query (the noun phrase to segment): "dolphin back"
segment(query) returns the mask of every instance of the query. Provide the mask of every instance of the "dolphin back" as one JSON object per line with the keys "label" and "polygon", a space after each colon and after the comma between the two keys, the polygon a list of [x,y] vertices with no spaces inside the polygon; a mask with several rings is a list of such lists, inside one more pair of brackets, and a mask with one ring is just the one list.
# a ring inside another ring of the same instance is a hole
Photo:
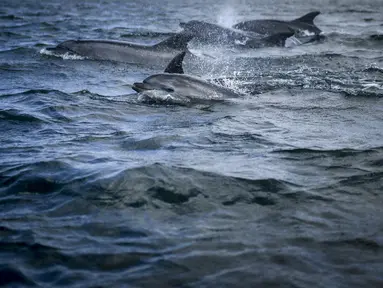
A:
{"label": "dolphin back", "polygon": [[245,45],[246,48],[250,48],[271,47],[276,46],[280,47],[284,47],[287,38],[292,37],[295,33],[292,29],[288,29],[291,31],[287,32],[283,32],[274,34],[270,36],[259,39],[249,40]]}
{"label": "dolphin back", "polygon": [[291,29],[290,30],[289,32],[283,32],[279,33],[263,38],[263,40],[266,44],[267,43],[272,46],[285,46],[286,39],[293,36],[295,33],[295,31]]}
{"label": "dolphin back", "polygon": [[164,49],[169,48],[177,50],[185,50],[187,47],[189,41],[193,38],[193,34],[188,32],[183,31],[185,32],[178,33],[153,46],[153,47],[157,48],[161,48]]}
{"label": "dolphin back", "polygon": [[316,16],[317,16],[321,13],[318,11],[315,11],[308,13],[303,16],[291,21],[291,22],[296,23],[296,22],[310,24],[310,25],[314,25],[314,22],[313,22]]}

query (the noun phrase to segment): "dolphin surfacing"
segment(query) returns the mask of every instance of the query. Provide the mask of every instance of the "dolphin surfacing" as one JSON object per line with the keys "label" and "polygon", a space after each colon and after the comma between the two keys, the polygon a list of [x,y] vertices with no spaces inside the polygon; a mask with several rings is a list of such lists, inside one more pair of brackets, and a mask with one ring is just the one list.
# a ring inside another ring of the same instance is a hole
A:
{"label": "dolphin surfacing", "polygon": [[224,27],[214,24],[202,21],[192,20],[192,21],[180,23],[180,26],[189,33],[193,34],[195,39],[205,42],[224,45],[231,45],[237,48],[253,48],[272,47],[276,46],[284,48],[286,39],[294,35],[293,29],[287,29],[281,32],[278,31],[266,37],[260,37],[252,31],[243,31]]}
{"label": "dolphin surfacing", "polygon": [[143,93],[150,96],[150,93],[161,93],[169,99],[176,100],[171,102],[175,103],[184,104],[201,103],[215,101],[222,101],[231,98],[237,98],[241,95],[232,90],[206,81],[200,78],[184,74],[182,63],[185,56],[186,52],[181,52],[172,60],[163,73],[152,75],[143,80],[143,82],[137,82],[133,84],[132,89],[139,93]]}
{"label": "dolphin surfacing", "polygon": [[276,33],[280,33],[287,32],[291,29],[294,30],[297,35],[301,34],[305,31],[317,35],[322,32],[314,23],[314,19],[321,13],[318,11],[313,11],[302,16],[296,19],[289,21],[278,20],[272,19],[264,19],[244,21],[234,25],[233,28],[249,32],[257,33],[263,35],[271,35]]}
{"label": "dolphin surfacing", "polygon": [[130,63],[151,63],[156,62],[167,63],[176,55],[187,48],[188,42],[193,38],[192,34],[183,32],[174,35],[168,38],[163,41],[153,45],[142,45],[133,43],[109,40],[70,40],[60,43],[57,47],[51,48],[47,48],[47,50],[57,54],[71,53],[94,60],[106,60]]}

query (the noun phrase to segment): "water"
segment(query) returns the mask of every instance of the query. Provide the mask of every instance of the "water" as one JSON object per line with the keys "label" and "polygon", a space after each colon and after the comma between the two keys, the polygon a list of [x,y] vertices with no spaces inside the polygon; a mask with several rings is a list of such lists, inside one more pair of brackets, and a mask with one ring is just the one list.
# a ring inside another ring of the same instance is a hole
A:
{"label": "water", "polygon": [[[0,6],[0,158],[0,286],[13,287],[234,287],[381,287],[383,283],[383,179],[383,9],[380,1],[291,1],[117,1],[5,1]],[[240,54],[211,47],[204,50],[190,43],[190,50],[200,57],[185,59],[185,72],[223,84],[247,96],[234,100],[202,107],[144,103],[130,90],[130,85],[163,70],[156,67],[119,63],[52,57],[39,51],[68,39],[87,38],[115,39],[143,43],[154,43],[179,30],[179,21],[204,20],[228,26],[241,20],[259,18],[294,19],[312,10],[323,12],[315,21],[327,37],[324,42],[286,48],[268,48]]]}

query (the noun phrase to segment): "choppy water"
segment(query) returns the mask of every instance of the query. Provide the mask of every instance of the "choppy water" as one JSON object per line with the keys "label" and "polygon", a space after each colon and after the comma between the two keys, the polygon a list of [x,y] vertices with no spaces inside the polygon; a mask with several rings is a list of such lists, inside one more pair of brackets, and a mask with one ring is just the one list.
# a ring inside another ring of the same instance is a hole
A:
{"label": "choppy water", "polygon": [[[210,1],[24,1],[4,0],[0,10],[0,286],[83,287],[383,287],[383,7],[379,1],[239,1],[232,2]],[[67,60],[39,53],[43,49],[70,38],[113,39],[146,43],[153,43],[180,29],[179,21],[204,20],[229,26],[243,19],[266,18],[294,19],[312,10],[323,12],[315,21],[327,37],[325,41],[297,47],[260,49],[244,55],[211,49],[206,51],[190,48],[195,54],[214,56],[186,59],[185,67],[188,73],[212,79],[247,95],[243,98],[202,108],[140,102],[128,85],[160,71],[158,67],[87,60]]]}

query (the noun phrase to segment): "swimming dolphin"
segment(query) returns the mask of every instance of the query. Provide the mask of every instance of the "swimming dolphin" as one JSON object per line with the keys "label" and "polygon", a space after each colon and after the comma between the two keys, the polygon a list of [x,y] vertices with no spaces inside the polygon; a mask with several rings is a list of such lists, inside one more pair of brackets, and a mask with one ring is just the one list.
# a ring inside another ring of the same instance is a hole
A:
{"label": "swimming dolphin", "polygon": [[249,33],[244,31],[227,28],[214,24],[202,21],[193,20],[188,22],[181,22],[180,25],[185,31],[194,35],[194,38],[200,41],[205,42],[224,45],[231,45],[240,48],[256,48],[278,46],[285,46],[286,39],[294,35],[294,31],[291,29],[286,29],[286,31],[275,33],[270,36],[261,38],[257,35],[251,32]]}
{"label": "swimming dolphin", "polygon": [[170,100],[170,102],[184,105],[197,103],[201,103],[215,101],[222,101],[229,98],[237,98],[241,95],[232,90],[206,81],[200,78],[184,74],[182,63],[185,56],[186,52],[181,52],[172,60],[163,73],[153,75],[148,77],[141,82],[137,82],[133,84],[132,89],[139,93],[142,93],[150,99],[153,100],[159,99],[158,94],[162,95],[162,100]]}
{"label": "swimming dolphin", "polygon": [[67,53],[72,53],[95,60],[108,60],[120,62],[135,63],[141,64],[150,63],[156,63],[164,65],[174,58],[177,54],[186,49],[188,43],[194,36],[190,33],[183,32],[174,35],[154,45],[141,45],[132,43],[108,40],[72,40],[66,41],[53,48],[48,48],[46,49],[56,55],[61,55]]}
{"label": "swimming dolphin", "polygon": [[321,13],[318,11],[313,11],[299,18],[295,19],[291,21],[286,21],[270,19],[263,19],[246,21],[235,24],[233,28],[249,32],[253,32],[258,33],[262,35],[271,35],[276,33],[280,33],[290,31],[290,29],[294,30],[297,35],[302,35],[306,31],[312,34],[319,34],[322,32],[313,22],[316,16],[317,16]]}

